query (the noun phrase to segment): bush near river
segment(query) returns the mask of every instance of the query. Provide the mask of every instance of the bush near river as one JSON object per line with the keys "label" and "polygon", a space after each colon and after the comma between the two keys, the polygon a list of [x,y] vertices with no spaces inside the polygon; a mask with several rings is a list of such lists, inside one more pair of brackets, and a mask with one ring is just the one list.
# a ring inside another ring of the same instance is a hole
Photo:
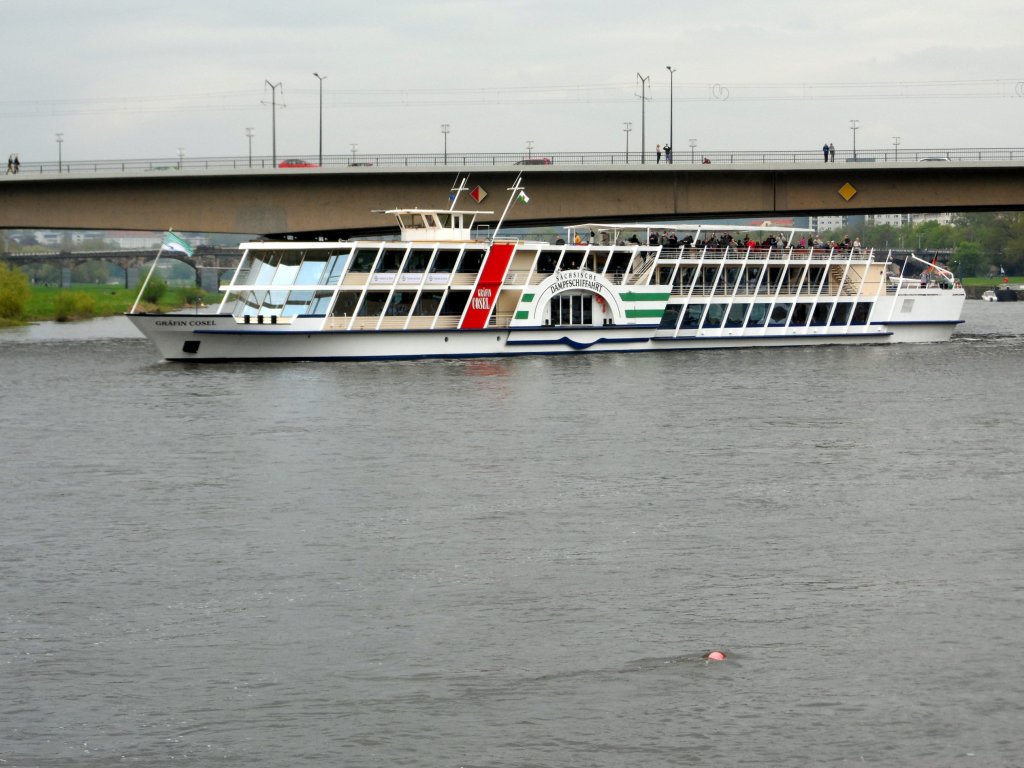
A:
{"label": "bush near river", "polygon": [[[104,285],[74,284],[70,289],[30,284],[23,273],[0,264],[0,327],[39,321],[68,321],[123,314],[131,309],[138,294],[138,288],[127,289],[118,286]],[[207,305],[219,303],[220,293],[208,294],[193,286],[169,288],[162,280],[153,280],[147,288],[138,309],[142,311],[167,311],[196,306],[197,302]]]}

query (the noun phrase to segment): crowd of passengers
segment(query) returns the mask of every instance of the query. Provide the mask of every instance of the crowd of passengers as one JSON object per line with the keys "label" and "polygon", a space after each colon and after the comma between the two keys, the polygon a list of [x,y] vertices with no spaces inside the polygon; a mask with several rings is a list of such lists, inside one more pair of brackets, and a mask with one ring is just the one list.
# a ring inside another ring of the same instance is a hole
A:
{"label": "crowd of passengers", "polygon": [[[651,231],[648,241],[649,246],[662,246],[668,249],[692,248],[709,249],[743,248],[753,250],[775,250],[788,248],[787,241],[781,237],[770,235],[760,242],[749,236],[738,239],[731,234],[725,233],[695,241],[693,236],[689,234],[680,239],[675,231]],[[826,241],[816,234],[809,237],[801,237],[794,247],[800,249],[829,249],[841,251],[856,251],[862,248],[859,238],[851,240],[849,234],[841,241],[832,240]],[[576,245],[598,244],[592,231],[589,241],[576,234],[575,239]],[[619,240],[617,245],[642,244],[635,232],[626,240]],[[602,244],[607,246],[607,233],[602,233]],[[556,240],[555,245],[564,245],[565,241],[560,237]]]}

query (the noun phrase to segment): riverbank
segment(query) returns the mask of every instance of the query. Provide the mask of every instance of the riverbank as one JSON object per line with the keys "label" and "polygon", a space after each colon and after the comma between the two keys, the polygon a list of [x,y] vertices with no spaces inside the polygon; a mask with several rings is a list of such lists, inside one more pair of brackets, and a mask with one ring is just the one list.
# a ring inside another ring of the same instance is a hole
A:
{"label": "riverbank", "polygon": [[[40,285],[31,285],[29,298],[21,321],[0,321],[0,327],[11,327],[39,321],[73,321],[124,314],[132,308],[138,295],[138,288],[127,289],[120,286],[80,284],[68,288]],[[148,311],[171,311],[195,305],[196,288],[190,286],[168,289],[156,303],[141,302],[138,309]],[[220,293],[201,293],[201,302],[207,305],[219,301]]]}

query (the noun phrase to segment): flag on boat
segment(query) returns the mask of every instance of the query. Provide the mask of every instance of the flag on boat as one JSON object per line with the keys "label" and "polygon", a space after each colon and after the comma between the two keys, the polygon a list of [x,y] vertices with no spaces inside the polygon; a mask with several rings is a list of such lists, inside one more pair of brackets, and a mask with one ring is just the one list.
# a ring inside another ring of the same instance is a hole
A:
{"label": "flag on boat", "polygon": [[162,249],[182,253],[190,257],[193,255],[193,248],[182,238],[172,232],[168,231],[165,235],[164,240],[162,245]]}
{"label": "flag on boat", "polygon": [[526,191],[520,191],[518,197],[519,201],[523,203],[529,203],[529,198],[525,192]]}

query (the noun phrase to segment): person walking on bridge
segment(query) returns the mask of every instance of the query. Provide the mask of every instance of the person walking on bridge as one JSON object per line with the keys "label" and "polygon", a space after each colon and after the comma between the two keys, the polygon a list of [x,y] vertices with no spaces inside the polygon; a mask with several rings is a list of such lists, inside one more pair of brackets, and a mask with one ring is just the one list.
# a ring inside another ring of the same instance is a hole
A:
{"label": "person walking on bridge", "polygon": [[823,145],[822,149],[824,157],[824,162],[828,163],[829,159],[830,150],[828,142]]}

